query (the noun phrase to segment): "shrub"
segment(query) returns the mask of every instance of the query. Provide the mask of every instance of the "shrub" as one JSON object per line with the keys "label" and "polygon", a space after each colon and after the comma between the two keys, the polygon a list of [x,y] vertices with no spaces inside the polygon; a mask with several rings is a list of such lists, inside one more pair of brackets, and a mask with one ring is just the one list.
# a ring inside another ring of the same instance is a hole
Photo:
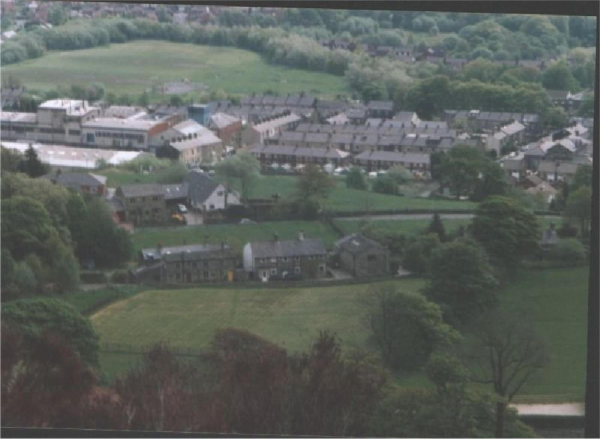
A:
{"label": "shrub", "polygon": [[126,271],[115,271],[112,275],[111,279],[112,283],[119,284],[124,284],[129,282],[129,273]]}
{"label": "shrub", "polygon": [[577,228],[571,225],[570,223],[564,222],[561,226],[557,231],[557,235],[561,238],[575,238],[577,235]]}
{"label": "shrub", "polygon": [[80,274],[80,279],[82,283],[87,284],[95,284],[106,283],[107,281],[107,277],[105,273],[101,272],[83,272],[81,273]]}
{"label": "shrub", "polygon": [[562,239],[549,251],[548,258],[554,261],[559,262],[565,266],[571,266],[583,264],[587,257],[585,249],[581,242],[575,239]]}
{"label": "shrub", "polygon": [[373,191],[379,193],[398,195],[398,186],[396,182],[391,177],[387,176],[380,176],[375,179],[373,183]]}

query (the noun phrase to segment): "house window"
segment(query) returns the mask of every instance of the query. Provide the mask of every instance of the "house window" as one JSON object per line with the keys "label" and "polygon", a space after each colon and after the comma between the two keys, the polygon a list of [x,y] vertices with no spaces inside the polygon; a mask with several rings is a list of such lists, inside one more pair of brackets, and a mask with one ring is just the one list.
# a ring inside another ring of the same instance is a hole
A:
{"label": "house window", "polygon": [[294,273],[296,274],[300,274],[301,272],[301,271],[300,267],[295,267],[294,269]]}
{"label": "house window", "polygon": [[294,259],[296,261],[300,261],[300,257],[299,256],[295,256]]}
{"label": "house window", "polygon": [[216,194],[219,196],[223,196],[223,191],[220,191]]}
{"label": "house window", "polygon": [[271,258],[271,263],[276,263],[277,261],[277,259],[275,258]]}
{"label": "house window", "polygon": [[210,210],[214,210],[215,208],[215,207],[212,203],[209,207]]}
{"label": "house window", "polygon": [[309,255],[308,259],[311,260],[315,259],[314,258],[314,255]]}
{"label": "house window", "polygon": [[282,258],[284,262],[287,262],[288,260],[288,258],[286,257],[284,257]]}
{"label": "house window", "polygon": [[277,269],[275,268],[271,268],[270,272],[272,276],[273,275],[276,275],[277,273]]}
{"label": "house window", "polygon": [[319,267],[319,271],[320,273],[324,273],[325,271],[325,265],[320,265]]}

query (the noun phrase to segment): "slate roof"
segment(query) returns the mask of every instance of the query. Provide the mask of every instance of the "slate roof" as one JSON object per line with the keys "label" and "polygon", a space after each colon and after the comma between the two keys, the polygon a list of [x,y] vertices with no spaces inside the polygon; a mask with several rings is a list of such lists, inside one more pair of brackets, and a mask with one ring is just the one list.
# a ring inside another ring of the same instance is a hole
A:
{"label": "slate roof", "polygon": [[218,129],[222,129],[227,127],[240,121],[240,119],[230,115],[221,112],[211,115],[211,124]]}
{"label": "slate roof", "polygon": [[204,173],[193,171],[186,176],[186,181],[188,185],[188,196],[191,201],[198,203],[204,203],[220,184],[216,182]]}
{"label": "slate roof", "polygon": [[197,260],[208,259],[230,258],[236,256],[235,252],[226,244],[196,244],[194,245],[187,245],[168,247],[164,247],[159,251],[158,247],[142,249],[141,251],[143,260],[148,261],[156,261],[160,260],[165,261]]}
{"label": "slate roof", "polygon": [[175,184],[163,185],[164,190],[165,200],[170,200],[182,198],[187,198],[188,194],[188,187],[189,189],[188,183],[184,183],[180,184]]}
{"label": "slate roof", "polygon": [[367,107],[370,110],[378,110],[389,111],[393,111],[394,105],[395,104],[391,101],[370,101]]}
{"label": "slate roof", "polygon": [[430,164],[430,154],[409,153],[403,152],[379,151],[365,151],[355,157],[356,160],[379,161],[385,161],[403,163],[421,163]]}
{"label": "slate roof", "polygon": [[119,189],[125,198],[159,195],[164,195],[164,189],[162,185],[156,184],[132,184],[130,185],[122,185]]}
{"label": "slate roof", "polygon": [[303,240],[297,239],[295,240],[281,241],[279,240],[275,241],[253,242],[249,243],[254,258],[285,257],[305,256],[316,255],[326,255],[326,249],[321,239],[305,239]]}
{"label": "slate roof", "polygon": [[336,251],[345,251],[354,254],[359,254],[371,250],[386,251],[387,249],[378,242],[368,238],[359,233],[353,233],[355,234],[348,235],[335,242],[334,247]]}
{"label": "slate roof", "polygon": [[94,187],[102,186],[106,184],[107,177],[88,173],[65,172],[58,174],[49,174],[40,178],[48,179],[57,184],[68,186],[96,186]]}
{"label": "slate roof", "polygon": [[262,145],[258,144],[250,148],[249,152],[256,154],[264,154],[285,155],[299,157],[312,157],[334,159],[344,158],[350,155],[350,153],[332,148],[322,148],[300,147],[289,145]]}
{"label": "slate roof", "polygon": [[556,172],[564,174],[575,174],[579,166],[575,163],[567,162],[559,162],[557,167],[557,162],[553,161],[541,161],[539,165],[538,170],[540,172],[552,173]]}

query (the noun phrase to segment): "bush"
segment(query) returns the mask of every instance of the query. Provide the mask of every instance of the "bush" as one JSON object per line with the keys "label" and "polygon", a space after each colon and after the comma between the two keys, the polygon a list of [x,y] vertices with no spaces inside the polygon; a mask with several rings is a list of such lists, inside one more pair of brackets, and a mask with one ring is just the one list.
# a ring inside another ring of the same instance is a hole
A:
{"label": "bush", "polygon": [[562,239],[549,251],[548,256],[549,259],[554,261],[559,262],[565,266],[574,266],[583,264],[587,260],[586,250],[580,241],[576,239]]}
{"label": "bush", "polygon": [[373,183],[373,191],[379,193],[397,195],[399,191],[398,190],[398,184],[391,177],[387,176],[381,176],[376,178]]}
{"label": "bush", "polygon": [[102,284],[107,282],[107,277],[105,273],[101,272],[81,272],[80,275],[80,279],[82,283],[87,284]]}
{"label": "bush", "polygon": [[129,282],[129,273],[126,271],[115,271],[112,275],[111,279],[112,283],[119,284],[125,284]]}
{"label": "bush", "polygon": [[557,235],[561,238],[575,238],[577,235],[577,228],[571,225],[570,223],[564,222],[561,226],[557,231]]}
{"label": "bush", "polygon": [[346,185],[348,188],[362,190],[367,190],[368,186],[365,177],[360,168],[356,167],[352,167],[350,171],[346,176]]}

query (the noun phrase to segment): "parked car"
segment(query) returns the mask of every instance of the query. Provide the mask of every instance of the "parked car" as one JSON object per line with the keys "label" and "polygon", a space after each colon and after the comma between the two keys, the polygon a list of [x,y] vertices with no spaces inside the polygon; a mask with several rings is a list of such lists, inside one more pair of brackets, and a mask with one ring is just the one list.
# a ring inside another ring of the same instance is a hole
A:
{"label": "parked car", "polygon": [[178,204],[177,207],[178,212],[182,214],[188,213],[188,211],[187,207],[183,204]]}
{"label": "parked car", "polygon": [[171,216],[172,221],[173,220],[181,224],[187,224],[187,222],[186,218],[181,215],[177,213],[176,213]]}
{"label": "parked car", "polygon": [[241,219],[239,224],[257,224],[256,222],[252,220],[247,218],[242,218],[244,219]]}

